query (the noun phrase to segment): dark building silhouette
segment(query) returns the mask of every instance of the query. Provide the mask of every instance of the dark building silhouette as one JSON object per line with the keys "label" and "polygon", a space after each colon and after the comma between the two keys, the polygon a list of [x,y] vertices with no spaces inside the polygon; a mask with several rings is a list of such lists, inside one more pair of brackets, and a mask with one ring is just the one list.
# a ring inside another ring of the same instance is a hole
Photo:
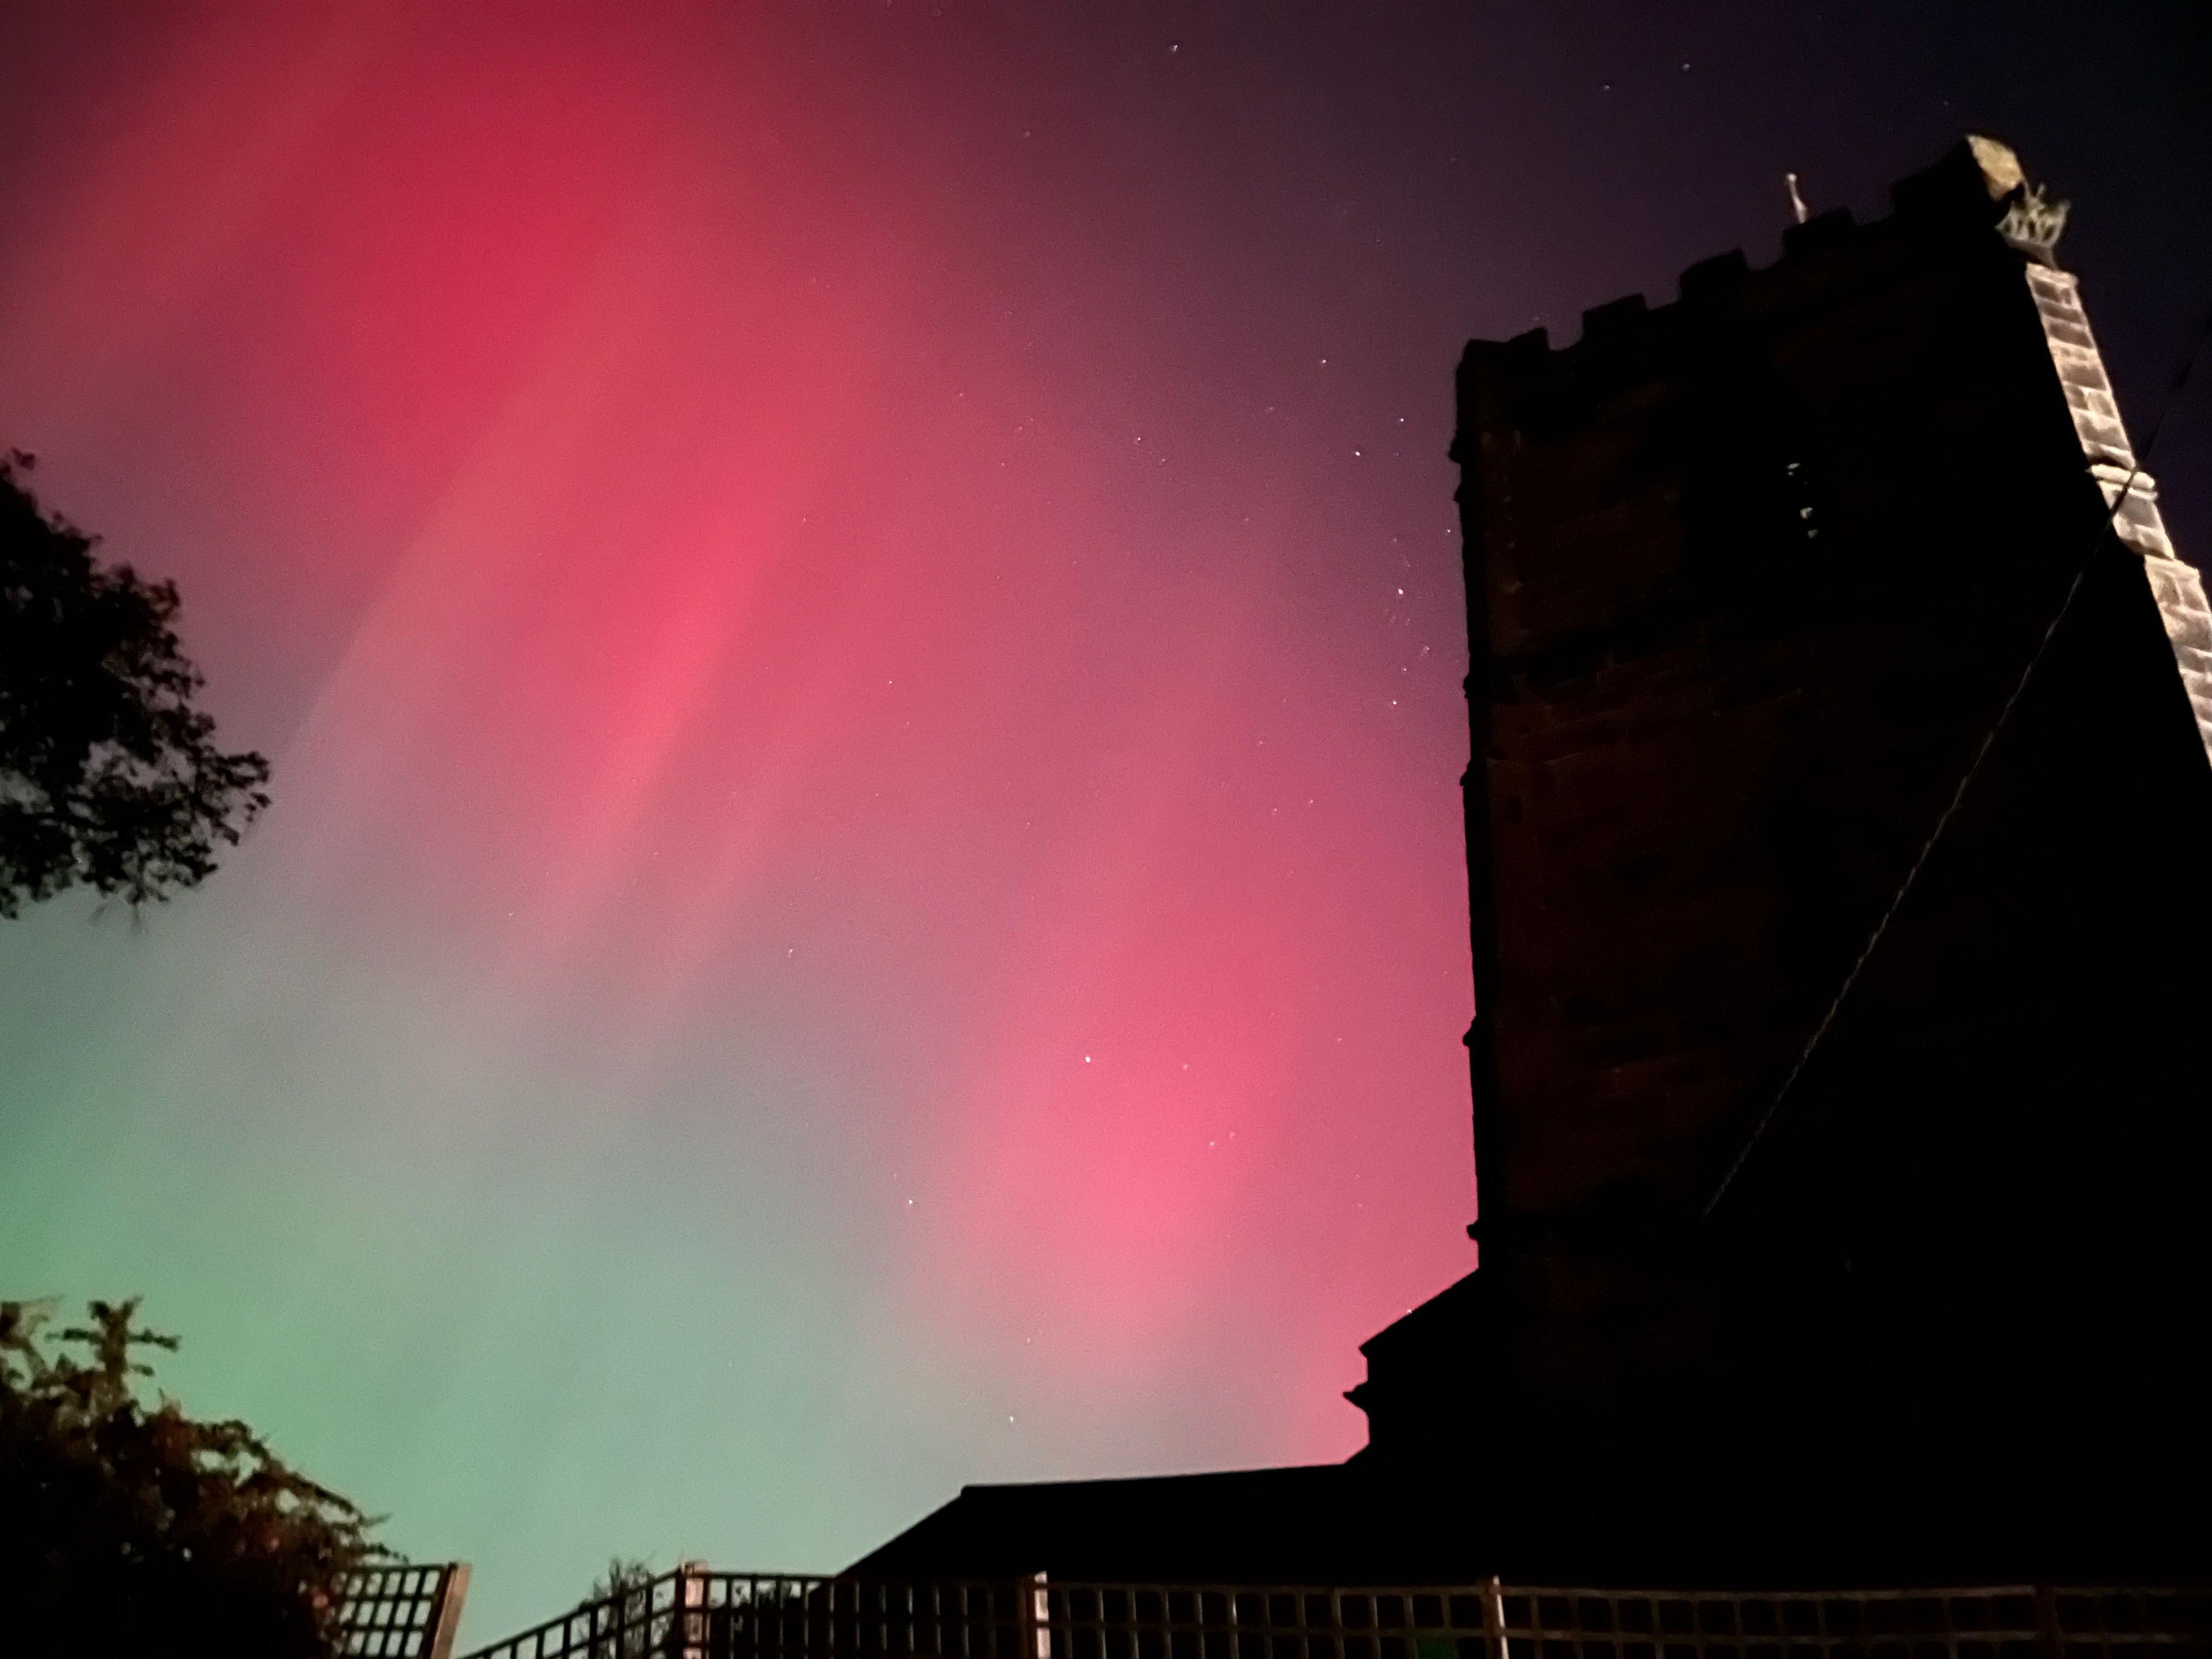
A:
{"label": "dark building silhouette", "polygon": [[1692,267],[1671,305],[1632,297],[1588,313],[1579,342],[1553,349],[1542,332],[1468,347],[1457,380],[1474,761],[1465,782],[1478,1018],[1471,1034],[1481,1267],[1364,1344],[1370,1446],[1345,1465],[1139,1480],[975,1488],[856,1565],[859,1572],[1200,1579],[1845,1583],[2191,1577],[2206,1571],[2212,1370],[2212,623],[2195,569],[2174,558],[2054,244],[2063,220],[2001,145],[1978,137],[1895,189],[1893,216],[1865,227],[1837,212],[1793,227],[1778,264],[1755,272],[1735,253]]}

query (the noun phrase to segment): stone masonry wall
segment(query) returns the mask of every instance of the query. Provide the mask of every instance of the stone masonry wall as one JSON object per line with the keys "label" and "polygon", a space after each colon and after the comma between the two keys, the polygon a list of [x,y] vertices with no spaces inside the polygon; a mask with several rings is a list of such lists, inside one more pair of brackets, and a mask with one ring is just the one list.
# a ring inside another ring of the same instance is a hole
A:
{"label": "stone masonry wall", "polygon": [[2143,558],[2145,577],[2155,599],[2207,750],[2212,757],[2212,616],[2197,569],[2177,557],[2158,508],[2155,481],[2140,467],[2125,430],[2072,274],[2052,266],[2029,262],[2024,270],[2084,453],[2109,507],[2117,503],[2113,526],[2118,538]]}

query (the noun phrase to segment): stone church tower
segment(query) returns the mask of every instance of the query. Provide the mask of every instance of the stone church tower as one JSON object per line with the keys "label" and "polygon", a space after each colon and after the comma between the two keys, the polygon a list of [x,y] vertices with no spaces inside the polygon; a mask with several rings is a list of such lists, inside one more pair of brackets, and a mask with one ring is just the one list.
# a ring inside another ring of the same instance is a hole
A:
{"label": "stone church tower", "polygon": [[1480,1267],[1365,1344],[1370,1445],[1346,1465],[1146,1480],[975,1488],[856,1565],[855,1571],[1255,1582],[1796,1583],[2130,1582],[2200,1573],[2212,1556],[2212,623],[2195,569],[2174,557],[2056,245],[2063,219],[2002,145],[1977,137],[1896,189],[1892,216],[1863,227],[1838,211],[1795,226],[1768,269],[1730,253],[1691,268],[1668,305],[1632,297],[1591,311],[1571,346],[1534,334],[1468,347],[1457,379],[1474,757],[1464,787],[1478,1015],[1471,1034]]}
{"label": "stone church tower", "polygon": [[1555,350],[1540,333],[1468,348],[1458,378],[1474,759],[1465,784],[1478,1006],[1473,1053],[1481,1270],[1367,1344],[1372,1455],[1401,1470],[1459,1467],[1474,1501],[1514,1510],[1479,1553],[1567,1574],[2118,1575],[2212,1560],[2203,1511],[2212,1288],[2212,623],[2196,570],[2176,558],[2112,398],[2073,279],[2054,263],[2065,210],[2028,185],[2010,149],[1978,137],[1896,191],[1893,216],[1864,228],[1834,212],[1792,228],[1780,264],[1755,273],[1735,253],[1692,267],[1664,308],[1632,296],[1588,313],[1580,341]]}

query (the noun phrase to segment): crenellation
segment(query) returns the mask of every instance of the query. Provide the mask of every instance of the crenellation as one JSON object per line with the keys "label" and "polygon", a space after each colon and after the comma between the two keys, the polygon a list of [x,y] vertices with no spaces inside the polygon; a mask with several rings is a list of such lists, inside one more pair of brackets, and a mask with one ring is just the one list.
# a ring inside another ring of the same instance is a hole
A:
{"label": "crenellation", "polygon": [[1679,304],[1692,309],[1706,307],[1739,293],[1747,281],[1751,271],[1744,252],[1739,249],[1703,259],[1685,269],[1678,279]]}
{"label": "crenellation", "polygon": [[1585,351],[1620,348],[1640,343],[1650,313],[1644,295],[1632,293],[1583,313],[1583,332],[1577,345]]}

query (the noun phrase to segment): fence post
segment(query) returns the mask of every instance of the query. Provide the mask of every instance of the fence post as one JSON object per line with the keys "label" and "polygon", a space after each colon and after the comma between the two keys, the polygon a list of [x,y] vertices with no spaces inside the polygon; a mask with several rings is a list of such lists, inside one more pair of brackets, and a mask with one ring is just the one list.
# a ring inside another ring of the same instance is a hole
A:
{"label": "fence post", "polygon": [[1052,1659],[1052,1643],[1047,1573],[1040,1571],[1017,1583],[1017,1593],[1020,1659]]}
{"label": "fence post", "polygon": [[423,1659],[450,1659],[470,1582],[471,1568],[467,1563],[453,1563],[447,1567],[431,1628],[423,1648]]}
{"label": "fence post", "polygon": [[1494,1575],[1489,1579],[1488,1594],[1484,1599],[1485,1620],[1491,1640],[1489,1645],[1491,1659],[1510,1659],[1501,1579]]}
{"label": "fence post", "polygon": [[672,1650],[683,1659],[706,1659],[707,1626],[705,1562],[695,1559],[684,1559],[678,1564],[672,1613]]}
{"label": "fence post", "polygon": [[2038,1585],[2033,1588],[2033,1601],[2038,1634],[2038,1643],[2043,1659],[2061,1659],[2063,1650],[2063,1644],[2057,1615],[2056,1589],[2051,1585]]}

